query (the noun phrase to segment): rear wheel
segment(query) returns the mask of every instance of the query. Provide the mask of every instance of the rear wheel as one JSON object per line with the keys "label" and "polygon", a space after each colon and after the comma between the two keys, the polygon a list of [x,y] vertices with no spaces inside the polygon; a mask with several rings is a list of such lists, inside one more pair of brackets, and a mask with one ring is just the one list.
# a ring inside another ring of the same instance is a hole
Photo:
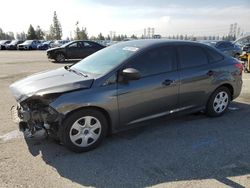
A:
{"label": "rear wheel", "polygon": [[93,149],[97,147],[102,141],[106,135],[107,131],[107,121],[105,116],[100,112],[96,110],[92,110],[89,109],[85,110],[81,110],[69,115],[63,123],[63,124],[60,131],[61,137],[61,139],[64,145],[71,150],[77,152],[85,152]]}
{"label": "rear wheel", "polygon": [[213,117],[217,117],[222,115],[228,108],[229,104],[231,100],[231,94],[228,88],[226,87],[221,87],[217,89],[216,89],[212,95],[211,95],[207,104],[206,113],[208,116]]}
{"label": "rear wheel", "polygon": [[62,53],[57,53],[55,59],[55,61],[60,63],[65,61],[65,55]]}

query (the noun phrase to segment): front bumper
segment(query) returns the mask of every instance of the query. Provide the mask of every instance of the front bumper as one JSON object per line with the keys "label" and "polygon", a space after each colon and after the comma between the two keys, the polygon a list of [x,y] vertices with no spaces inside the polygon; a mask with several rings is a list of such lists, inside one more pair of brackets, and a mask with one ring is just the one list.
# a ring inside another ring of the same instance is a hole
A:
{"label": "front bumper", "polygon": [[48,53],[47,51],[47,55],[48,59],[55,59],[55,55],[52,53]]}
{"label": "front bumper", "polygon": [[12,105],[11,112],[11,117],[14,122],[18,125],[19,129],[19,130],[23,132],[25,137],[28,138],[43,138],[47,136],[50,131],[50,133],[56,129],[57,128],[50,126],[54,123],[58,122],[61,117],[57,112],[50,107],[45,108],[43,109],[39,109],[35,110],[25,109],[18,104],[19,105],[13,106]]}

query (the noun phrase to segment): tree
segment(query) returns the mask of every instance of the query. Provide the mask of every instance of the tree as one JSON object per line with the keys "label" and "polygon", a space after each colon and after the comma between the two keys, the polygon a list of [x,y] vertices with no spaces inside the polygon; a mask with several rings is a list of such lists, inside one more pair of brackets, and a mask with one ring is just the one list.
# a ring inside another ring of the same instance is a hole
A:
{"label": "tree", "polygon": [[76,25],[75,36],[75,40],[87,40],[88,39],[87,30],[87,29],[82,27],[80,31],[80,28],[78,26],[79,22],[77,21]]}
{"label": "tree", "polygon": [[8,40],[13,40],[14,38],[14,33],[12,32],[5,33],[0,27],[0,41],[1,39]]}
{"label": "tree", "polygon": [[105,40],[104,35],[103,37],[102,33],[100,33],[97,38],[99,40]]}
{"label": "tree", "polygon": [[26,41],[26,36],[25,32],[20,32],[22,33],[16,33],[16,39],[24,41],[25,39]]}
{"label": "tree", "polygon": [[53,40],[54,38],[54,33],[53,35],[54,31],[53,25],[50,25],[49,33],[45,36],[46,40]]}
{"label": "tree", "polygon": [[90,40],[96,40],[98,39],[94,36],[92,36],[91,35]]}
{"label": "tree", "polygon": [[46,35],[46,39],[49,40],[60,40],[62,36],[62,28],[56,13],[56,11],[54,11],[53,22],[51,26],[50,24],[50,27],[49,34]]}
{"label": "tree", "polygon": [[27,35],[27,39],[30,40],[37,39],[36,33],[33,26],[30,24]]}
{"label": "tree", "polygon": [[62,34],[62,29],[59,19],[57,17],[56,11],[54,11],[53,22],[54,33],[52,34],[54,34],[54,38],[57,40],[61,40]]}
{"label": "tree", "polygon": [[111,38],[109,34],[105,39],[106,40],[111,40]]}
{"label": "tree", "polygon": [[40,27],[39,25],[38,25],[35,32],[37,37],[37,39],[42,40],[40,39],[44,39],[44,33]]}
{"label": "tree", "polygon": [[137,39],[137,35],[136,37],[133,33],[133,35],[131,35],[132,40],[133,39]]}

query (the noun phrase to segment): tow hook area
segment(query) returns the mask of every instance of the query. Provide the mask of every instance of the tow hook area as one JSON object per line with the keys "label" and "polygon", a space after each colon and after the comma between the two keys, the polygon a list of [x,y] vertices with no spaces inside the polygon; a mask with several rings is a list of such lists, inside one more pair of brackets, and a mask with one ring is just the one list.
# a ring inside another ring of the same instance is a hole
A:
{"label": "tow hook area", "polygon": [[31,138],[42,139],[47,137],[48,135],[48,134],[45,128],[39,127],[40,128],[36,127],[34,127],[31,131],[27,123],[22,121],[20,122],[19,123],[19,129],[22,133],[23,132],[25,138]]}

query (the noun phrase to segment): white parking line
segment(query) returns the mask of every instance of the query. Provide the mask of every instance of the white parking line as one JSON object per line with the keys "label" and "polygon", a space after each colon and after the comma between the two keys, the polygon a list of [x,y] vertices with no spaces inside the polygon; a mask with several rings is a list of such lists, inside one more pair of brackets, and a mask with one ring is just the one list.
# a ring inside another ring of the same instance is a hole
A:
{"label": "white parking line", "polygon": [[18,130],[13,130],[15,131],[12,131],[8,133],[7,133],[4,135],[0,136],[0,141],[5,142],[6,142],[13,139],[24,138],[24,137],[23,133]]}
{"label": "white parking line", "polygon": [[239,108],[237,107],[228,107],[228,109],[234,111],[239,110]]}

